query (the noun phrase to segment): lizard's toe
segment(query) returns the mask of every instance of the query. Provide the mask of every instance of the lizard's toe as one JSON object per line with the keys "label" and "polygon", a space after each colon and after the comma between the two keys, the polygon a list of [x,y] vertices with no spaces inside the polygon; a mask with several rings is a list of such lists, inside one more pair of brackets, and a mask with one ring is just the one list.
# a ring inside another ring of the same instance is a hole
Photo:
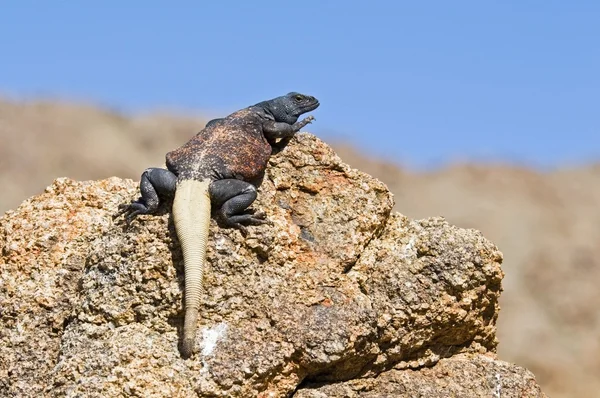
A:
{"label": "lizard's toe", "polygon": [[131,223],[135,217],[139,214],[145,214],[140,210],[135,210],[133,211],[132,211],[125,216],[125,218],[127,225],[131,224]]}
{"label": "lizard's toe", "polygon": [[257,214],[243,214],[235,215],[228,217],[223,217],[221,218],[226,226],[238,229],[245,235],[247,232],[246,226],[254,226],[271,223],[266,218],[266,214],[260,212],[255,213]]}
{"label": "lizard's toe", "polygon": [[255,216],[251,217],[246,221],[246,225],[255,225],[272,224],[272,222],[266,219],[266,215],[263,217],[257,217]]}
{"label": "lizard's toe", "polygon": [[135,201],[129,204],[119,204],[119,209],[115,215],[113,215],[113,219],[123,215],[126,223],[128,226],[136,216],[140,214],[145,214],[149,212],[148,208],[145,204]]}
{"label": "lizard's toe", "polygon": [[238,223],[234,225],[234,228],[238,229],[240,231],[244,238],[247,237],[248,233],[248,231],[246,227],[243,225]]}
{"label": "lizard's toe", "polygon": [[248,225],[259,225],[267,223],[266,216],[263,212],[257,212],[254,214],[245,214],[233,216],[229,219],[237,224]]}
{"label": "lizard's toe", "polygon": [[253,218],[259,219],[262,220],[266,220],[267,218],[267,216],[265,212],[261,211],[257,211],[253,213]]}

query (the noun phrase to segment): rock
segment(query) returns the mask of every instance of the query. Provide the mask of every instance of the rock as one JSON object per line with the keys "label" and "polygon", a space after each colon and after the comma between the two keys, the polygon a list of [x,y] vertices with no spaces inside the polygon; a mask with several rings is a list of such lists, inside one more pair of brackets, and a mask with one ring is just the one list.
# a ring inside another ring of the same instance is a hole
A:
{"label": "rock", "polygon": [[391,370],[372,378],[364,378],[343,382],[321,385],[308,385],[298,391],[293,397],[297,398],[382,398],[387,397],[404,398],[423,397],[432,398],[465,397],[540,398],[545,398],[532,373],[522,368],[502,361],[494,360],[488,356],[460,354],[451,358],[440,360],[435,366],[417,371],[411,370]]}
{"label": "rock", "polygon": [[[208,293],[202,304],[197,342],[198,354],[188,361],[180,358],[178,346],[182,325],[183,262],[167,205],[159,216],[140,216],[129,228],[112,217],[118,206],[138,196],[136,182],[117,178],[80,182],[60,177],[42,194],[28,200],[0,220],[0,396],[152,396],[273,397],[320,393],[313,383],[332,383],[323,388],[369,383],[378,391],[391,391],[409,378],[415,389],[462,383],[454,373],[461,371],[466,381],[498,371],[507,386],[538,388],[531,374],[481,357],[485,355],[494,358],[497,341],[495,335],[502,275],[500,251],[476,230],[459,229],[438,218],[415,221],[391,212],[394,200],[383,183],[342,163],[329,147],[310,134],[299,134],[282,154],[272,158],[254,207],[266,212],[273,225],[251,227],[246,239],[237,230],[221,229],[212,221],[205,284]],[[448,373],[448,379],[435,384],[430,375]],[[388,387],[368,380],[389,380]]]}

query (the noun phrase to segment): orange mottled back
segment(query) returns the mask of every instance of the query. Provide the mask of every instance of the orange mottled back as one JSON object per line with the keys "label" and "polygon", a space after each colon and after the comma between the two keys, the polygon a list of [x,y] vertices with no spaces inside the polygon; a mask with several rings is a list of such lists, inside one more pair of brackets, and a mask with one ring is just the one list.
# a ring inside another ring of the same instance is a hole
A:
{"label": "orange mottled back", "polygon": [[261,177],[267,165],[272,149],[262,133],[262,117],[250,108],[245,108],[230,115],[218,123],[206,127],[184,145],[166,155],[167,168],[173,172],[181,179],[189,179],[202,180],[206,179],[215,180],[226,178],[234,178],[246,181],[252,181]]}

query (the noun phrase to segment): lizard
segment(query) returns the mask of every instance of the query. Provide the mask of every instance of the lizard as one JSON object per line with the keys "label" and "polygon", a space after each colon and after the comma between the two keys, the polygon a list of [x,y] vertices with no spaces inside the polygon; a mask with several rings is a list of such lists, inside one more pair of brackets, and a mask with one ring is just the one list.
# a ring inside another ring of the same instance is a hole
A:
{"label": "lizard", "polygon": [[140,180],[140,197],[128,204],[120,204],[116,217],[123,215],[128,225],[136,216],[144,214],[156,214],[160,204],[166,200],[172,199],[172,214],[176,233],[183,253],[185,285],[184,290],[185,303],[183,336],[180,348],[182,357],[187,359],[194,354],[195,337],[201,296],[204,292],[202,281],[205,264],[210,221],[212,210],[222,226],[238,229],[246,237],[248,225],[261,225],[269,222],[263,212],[256,212],[249,208],[257,196],[257,188],[264,175],[270,156],[281,152],[298,131],[314,120],[313,115],[298,121],[300,116],[317,108],[321,104],[315,97],[294,92],[261,102],[237,111],[225,117],[209,121],[203,129],[182,146],[166,154],[166,168],[152,167],[143,171]]}

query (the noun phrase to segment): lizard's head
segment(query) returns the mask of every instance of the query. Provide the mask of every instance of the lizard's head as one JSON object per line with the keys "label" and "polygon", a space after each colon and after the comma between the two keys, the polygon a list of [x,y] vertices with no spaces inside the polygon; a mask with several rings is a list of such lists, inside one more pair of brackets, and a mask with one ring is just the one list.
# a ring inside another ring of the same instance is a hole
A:
{"label": "lizard's head", "polygon": [[318,100],[314,97],[296,92],[291,92],[283,96],[276,98],[270,102],[269,110],[276,120],[277,121],[284,122],[292,124],[296,122],[299,116],[307,112],[309,112],[315,109],[320,105]]}
{"label": "lizard's head", "polygon": [[288,110],[297,117],[307,112],[309,112],[317,108],[320,104],[318,100],[315,97],[302,94],[295,92],[290,92],[284,97],[289,104]]}

